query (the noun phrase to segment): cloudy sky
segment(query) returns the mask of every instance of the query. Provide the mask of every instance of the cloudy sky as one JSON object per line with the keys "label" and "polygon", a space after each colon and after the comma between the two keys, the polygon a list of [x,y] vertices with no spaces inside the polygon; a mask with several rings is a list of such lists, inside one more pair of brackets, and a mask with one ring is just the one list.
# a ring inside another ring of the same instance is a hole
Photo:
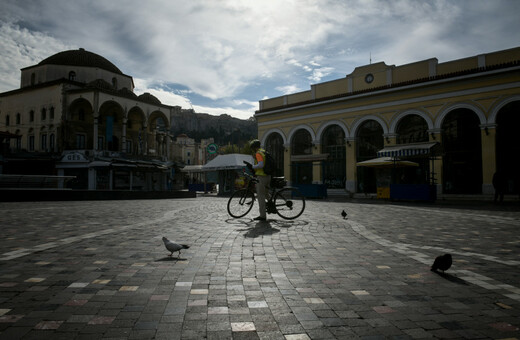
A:
{"label": "cloudy sky", "polygon": [[248,119],[258,108],[258,100],[311,89],[311,84],[344,77],[358,67],[373,62],[383,61],[390,65],[400,65],[435,57],[441,62],[520,46],[520,0],[431,0],[170,0],[81,0],[0,0],[0,93],[19,88],[20,69],[38,63],[45,58],[61,51],[81,48],[102,55],[134,79],[136,95],[149,91],[167,105],[179,105],[202,113],[219,114],[226,113],[239,118]]}

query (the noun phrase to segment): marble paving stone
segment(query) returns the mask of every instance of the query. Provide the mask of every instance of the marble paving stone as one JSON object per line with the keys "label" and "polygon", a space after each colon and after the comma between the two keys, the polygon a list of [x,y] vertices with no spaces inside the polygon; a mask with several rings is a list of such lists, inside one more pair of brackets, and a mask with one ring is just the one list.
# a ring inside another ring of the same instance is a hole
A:
{"label": "marble paving stone", "polygon": [[256,330],[255,326],[253,322],[235,322],[231,323],[232,332],[247,332],[254,331]]}
{"label": "marble paving stone", "polygon": [[[231,219],[225,210],[228,198],[203,195],[184,200],[160,200],[16,203],[0,202],[4,238],[0,245],[0,289],[0,338],[49,338],[202,339],[307,339],[362,338],[370,339],[397,338],[519,338],[520,289],[515,270],[520,263],[520,254],[514,251],[518,233],[519,208],[481,203],[477,207],[442,202],[426,205],[360,201],[308,200],[305,213],[296,220],[287,221],[270,214],[267,225],[257,223],[249,218]],[[161,240],[165,234],[191,246],[178,258],[168,258]],[[430,272],[434,257],[447,252],[453,254],[454,264],[445,274]],[[18,243],[21,239],[35,246],[23,249]],[[349,210],[349,218],[344,221],[339,213],[343,209]]]}
{"label": "marble paving stone", "polygon": [[34,326],[34,329],[45,330],[54,330],[58,329],[62,325],[63,321],[43,321]]}

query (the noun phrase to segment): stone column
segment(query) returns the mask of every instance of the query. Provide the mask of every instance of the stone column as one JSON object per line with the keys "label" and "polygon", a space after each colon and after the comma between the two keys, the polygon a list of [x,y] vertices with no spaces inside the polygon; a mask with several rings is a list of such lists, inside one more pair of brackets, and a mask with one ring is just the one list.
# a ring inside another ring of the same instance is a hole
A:
{"label": "stone column", "polygon": [[290,143],[283,144],[284,148],[284,163],[283,168],[284,166],[284,174],[286,181],[287,179],[288,184],[291,184],[291,147]]}
{"label": "stone column", "polygon": [[350,138],[345,138],[346,144],[346,178],[345,189],[350,192],[353,193],[357,192],[357,170],[356,161],[357,163],[356,154],[356,139],[352,137],[348,137]]}
{"label": "stone column", "polygon": [[[433,162],[433,167],[430,160],[430,174],[434,173],[436,186],[437,194],[442,194],[442,178],[443,160],[441,155],[437,155]],[[429,142],[438,142],[442,144],[442,129],[433,129],[427,131],[429,134]]]}
{"label": "stone column", "polygon": [[[322,176],[323,171],[322,166],[322,161],[313,161],[312,164],[313,178],[312,183],[315,184],[321,184],[323,183]],[[315,140],[311,143],[313,144],[312,150],[312,154],[315,155],[319,155],[321,152],[321,144],[319,140]]]}
{"label": "stone column", "polygon": [[126,107],[123,114],[122,131],[122,138],[121,152],[126,153],[127,153],[127,145],[126,141],[127,125],[128,118],[127,117],[127,110]]}
{"label": "stone column", "polygon": [[141,136],[142,140],[142,147],[141,154],[143,155],[147,155],[148,153],[148,138],[147,125],[146,125],[144,126],[143,127]]}
{"label": "stone column", "polygon": [[99,136],[98,137],[99,132],[98,129],[100,116],[99,115],[99,107],[98,109],[99,103],[99,94],[100,93],[96,92],[94,93],[93,118],[94,123],[93,128],[93,149],[95,150],[99,150],[98,140]]}
{"label": "stone column", "polygon": [[486,124],[481,126],[481,140],[482,162],[482,173],[483,177],[482,192],[484,194],[494,194],[494,189],[492,183],[493,176],[497,169],[496,166],[496,124]]}
{"label": "stone column", "polygon": [[388,133],[383,135],[384,139],[384,146],[387,146],[396,145],[397,138],[397,134],[392,133]]}

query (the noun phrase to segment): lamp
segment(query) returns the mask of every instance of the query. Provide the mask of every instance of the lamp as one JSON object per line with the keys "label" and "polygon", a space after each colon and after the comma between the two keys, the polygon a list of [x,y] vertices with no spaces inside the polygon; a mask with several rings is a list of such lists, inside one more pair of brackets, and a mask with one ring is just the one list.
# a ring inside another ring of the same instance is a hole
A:
{"label": "lamp", "polygon": [[486,126],[484,129],[486,136],[489,135],[488,127]]}
{"label": "lamp", "polygon": [[436,137],[434,133],[432,131],[430,134],[433,140],[436,140]]}

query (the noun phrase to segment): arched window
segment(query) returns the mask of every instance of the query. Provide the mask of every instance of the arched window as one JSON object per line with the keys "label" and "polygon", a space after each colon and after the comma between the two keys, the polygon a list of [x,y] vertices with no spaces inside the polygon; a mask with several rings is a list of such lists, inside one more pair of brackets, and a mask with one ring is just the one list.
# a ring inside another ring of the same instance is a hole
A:
{"label": "arched window", "polygon": [[8,126],[10,125],[10,116],[8,115],[6,115],[5,121],[5,125]]}
{"label": "arched window", "polygon": [[397,134],[397,144],[401,144],[423,142],[428,142],[428,126],[425,120],[421,116],[417,115],[409,115],[401,119],[396,130]]}
{"label": "arched window", "polygon": [[45,133],[41,135],[41,143],[40,148],[42,151],[46,151],[47,149],[47,133],[46,135]]}
{"label": "arched window", "polygon": [[28,138],[28,147],[29,151],[34,151],[35,146],[34,141],[34,135],[29,135]]}
{"label": "arched window", "polygon": [[51,152],[54,151],[55,145],[55,135],[53,134],[51,134],[49,140],[49,147]]}
{"label": "arched window", "polygon": [[46,120],[46,116],[47,112],[46,108],[42,108],[41,111],[41,118],[42,122],[44,120]]}
{"label": "arched window", "polygon": [[52,108],[51,106],[49,116],[51,117],[49,117],[52,121],[54,118],[54,114],[55,110],[53,106]]}
{"label": "arched window", "polygon": [[[383,134],[384,132],[379,123],[374,120],[366,120],[359,128],[357,132],[356,149],[357,162],[363,161],[375,158],[377,157],[377,152],[383,148],[384,144]],[[358,167],[357,175],[358,189],[359,192],[370,193],[375,193],[377,190],[376,174],[374,168],[364,167]]]}
{"label": "arched window", "polygon": [[31,85],[35,85],[36,81],[36,78],[35,73],[32,73],[31,76]]}
{"label": "arched window", "polygon": [[[396,130],[397,136],[397,144],[404,144],[413,143],[428,142],[429,140],[427,123],[422,116],[415,115],[408,115],[400,120]],[[405,167],[393,170],[393,183],[412,184],[427,184],[430,177],[430,167],[428,158],[423,155],[417,156],[409,156],[405,159],[417,163],[419,167]]]}
{"label": "arched window", "polygon": [[76,79],[76,72],[72,71],[70,71],[68,77],[69,80],[71,81],[75,81]]}
{"label": "arched window", "polygon": [[20,113],[17,113],[16,118],[16,123],[17,125],[21,124],[21,117]]}
{"label": "arched window", "polygon": [[277,133],[271,133],[268,137],[265,144],[265,148],[273,157],[276,162],[277,172],[275,176],[284,176],[284,152],[283,139],[281,135]]}
{"label": "arched window", "polygon": [[[312,138],[309,132],[304,129],[299,129],[294,135],[292,139],[291,146],[291,150],[292,155],[308,155],[312,154]],[[313,177],[313,169],[312,162],[300,161],[293,161],[291,165],[292,167],[292,174],[291,178],[295,184],[311,184]]]}
{"label": "arched window", "polygon": [[29,114],[29,120],[30,122],[34,122],[34,112],[32,109]]}
{"label": "arched window", "polygon": [[15,148],[18,152],[21,148],[21,144],[22,140],[21,136],[18,135],[20,135],[20,131],[18,130],[17,129],[16,134],[20,137],[15,139]]}
{"label": "arched window", "polygon": [[450,112],[444,119],[442,123],[442,140],[444,153],[443,162],[443,185],[445,193],[462,194],[479,194],[482,190],[482,162],[481,139],[480,121],[475,113],[471,110],[462,108]]}
{"label": "arched window", "polygon": [[292,141],[291,149],[292,151],[292,155],[308,155],[312,154],[312,142],[310,133],[304,129],[299,129],[294,135]]}
{"label": "arched window", "polygon": [[326,184],[328,188],[345,188],[346,172],[346,159],[345,138],[345,134],[342,128],[337,125],[332,125],[327,127],[323,134],[321,143],[322,149],[322,153],[328,154],[327,160],[323,164],[323,174],[324,184]]}
{"label": "arched window", "polygon": [[118,85],[117,79],[118,78],[114,77],[112,79],[112,85],[114,89],[117,89]]}

